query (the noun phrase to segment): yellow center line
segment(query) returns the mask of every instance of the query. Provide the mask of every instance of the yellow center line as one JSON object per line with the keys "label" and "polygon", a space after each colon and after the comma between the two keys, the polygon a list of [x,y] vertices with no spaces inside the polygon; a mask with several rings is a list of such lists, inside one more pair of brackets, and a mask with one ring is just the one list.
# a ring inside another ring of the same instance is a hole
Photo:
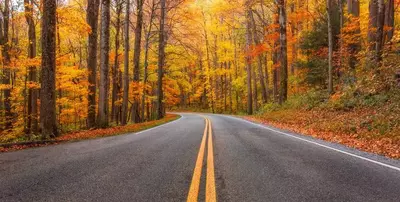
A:
{"label": "yellow center line", "polygon": [[198,201],[198,197],[200,184],[200,180],[202,171],[203,161],[205,149],[206,142],[207,132],[209,121],[206,119],[205,118],[206,123],[205,128],[200,147],[193,175],[191,183],[187,200],[189,202],[196,202]]}
{"label": "yellow center line", "polygon": [[209,129],[208,137],[208,141],[207,160],[207,167],[206,186],[206,197],[205,197],[207,202],[216,202],[216,192],[215,179],[214,166],[213,143],[212,130],[211,121],[209,121],[208,129]]}

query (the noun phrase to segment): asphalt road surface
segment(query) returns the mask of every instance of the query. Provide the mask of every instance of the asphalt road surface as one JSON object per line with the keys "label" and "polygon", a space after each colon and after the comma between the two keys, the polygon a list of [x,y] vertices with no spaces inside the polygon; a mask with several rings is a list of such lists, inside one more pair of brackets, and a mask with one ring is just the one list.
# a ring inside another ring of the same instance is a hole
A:
{"label": "asphalt road surface", "polygon": [[77,142],[0,154],[0,201],[161,201],[286,201],[400,201],[400,162],[307,137],[257,125],[237,118],[219,115],[203,114],[182,114],[182,118],[162,126],[138,133]]}

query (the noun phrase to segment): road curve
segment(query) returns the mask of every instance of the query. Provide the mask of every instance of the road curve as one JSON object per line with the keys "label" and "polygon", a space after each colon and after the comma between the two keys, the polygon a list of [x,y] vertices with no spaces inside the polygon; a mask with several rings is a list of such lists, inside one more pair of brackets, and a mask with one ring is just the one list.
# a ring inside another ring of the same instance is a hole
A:
{"label": "road curve", "polygon": [[[185,114],[179,120],[144,132],[25,150],[0,154],[0,201],[186,201],[203,140],[206,134],[211,134],[204,143],[204,150],[198,195],[199,202],[206,199],[206,183],[212,159],[215,172],[215,188],[218,201],[400,201],[400,162],[361,152],[299,135],[273,130],[232,117],[207,114]],[[212,128],[212,133],[205,133],[206,122],[204,117],[209,118]],[[212,148],[213,154],[211,159],[208,154]]]}

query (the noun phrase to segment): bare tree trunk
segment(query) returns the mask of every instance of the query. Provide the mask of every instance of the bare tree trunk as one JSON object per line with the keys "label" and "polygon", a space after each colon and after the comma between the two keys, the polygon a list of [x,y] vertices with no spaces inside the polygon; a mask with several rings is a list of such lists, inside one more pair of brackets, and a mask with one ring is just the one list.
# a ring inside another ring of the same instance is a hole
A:
{"label": "bare tree trunk", "polygon": [[[28,93],[28,114],[27,133],[30,134],[30,133],[35,134],[38,132],[38,106],[37,102],[38,96],[38,90],[36,89],[29,88]],[[33,18],[33,3],[29,0],[24,0],[25,8],[25,16],[28,26],[28,36],[29,40],[28,49],[28,58],[32,59],[36,57],[36,35],[35,26]],[[28,80],[31,82],[37,82],[37,71],[35,66],[29,66],[29,73]]]}
{"label": "bare tree trunk", "polygon": [[253,113],[253,108],[252,87],[252,72],[251,57],[248,52],[250,51],[250,47],[252,42],[251,23],[251,12],[250,8],[246,8],[246,50],[247,52],[245,64],[246,64],[247,76],[247,113],[250,115],[254,114]]}
{"label": "bare tree trunk", "polygon": [[166,8],[166,0],[160,0],[161,8],[160,24],[159,37],[159,50],[158,67],[158,71],[157,92],[157,119],[162,119],[164,116],[163,92],[163,77],[164,73],[165,57],[165,30]]}
{"label": "bare tree trunk", "polygon": [[125,125],[127,124],[128,116],[128,109],[129,89],[129,52],[130,48],[129,43],[129,28],[130,20],[129,16],[130,12],[130,0],[126,0],[126,10],[124,26],[124,65],[123,86],[123,97],[122,110],[121,125]]}
{"label": "bare tree trunk", "polygon": [[112,71],[112,77],[113,81],[112,85],[112,89],[111,116],[111,121],[112,123],[115,119],[117,122],[118,118],[118,110],[115,104],[118,98],[119,89],[118,82],[119,84],[118,73],[119,61],[118,59],[119,53],[118,53],[120,45],[120,37],[121,21],[120,16],[121,18],[122,8],[122,1],[118,0],[116,2],[116,19],[115,28],[116,32],[115,37],[115,48],[114,65]]}
{"label": "bare tree trunk", "polygon": [[333,63],[332,65],[333,51],[333,40],[332,21],[332,0],[327,0],[327,8],[328,28],[328,40],[329,48],[328,59],[329,63],[328,68],[328,90],[330,94],[333,94],[333,82],[332,69]]}
{"label": "bare tree trunk", "polygon": [[42,60],[41,67],[42,65],[41,80],[41,97],[40,118],[42,131],[42,135],[43,139],[48,139],[59,135],[56,122],[56,97],[55,92],[56,88],[55,84],[56,70],[56,6],[56,0],[43,0],[42,3],[43,7],[42,14],[41,30],[47,30],[42,32],[41,31],[42,53]]}
{"label": "bare tree trunk", "polygon": [[97,89],[96,85],[97,61],[97,54],[98,24],[98,20],[99,8],[100,0],[88,0],[87,10],[87,14],[86,19],[88,24],[91,28],[91,32],[89,33],[88,40],[88,54],[87,63],[89,75],[88,78],[89,85],[88,90],[88,110],[87,127],[92,128],[96,126],[96,93]]}
{"label": "bare tree trunk", "polygon": [[[133,77],[134,82],[139,83],[140,79],[140,74],[139,76],[140,70],[140,63],[141,43],[142,34],[143,18],[143,6],[144,0],[137,0],[137,18],[135,30],[135,35],[134,56],[134,79]],[[139,109],[139,102],[140,104],[139,98],[134,97],[134,101],[133,106],[133,110],[131,120],[132,123],[139,123],[141,120]]]}
{"label": "bare tree trunk", "polygon": [[286,9],[285,0],[278,0],[279,4],[278,3],[279,9],[279,14],[280,36],[280,61],[281,65],[280,78],[280,97],[279,101],[281,104],[287,100],[288,82],[288,74],[287,53],[287,43],[286,22],[287,22],[286,15]]}
{"label": "bare tree trunk", "polygon": [[110,40],[110,0],[102,0],[101,5],[102,3],[101,18],[101,25],[100,48],[100,75],[99,94],[99,98],[98,117],[97,124],[99,128],[103,128],[108,127],[109,123],[108,121],[109,107],[109,62]]}

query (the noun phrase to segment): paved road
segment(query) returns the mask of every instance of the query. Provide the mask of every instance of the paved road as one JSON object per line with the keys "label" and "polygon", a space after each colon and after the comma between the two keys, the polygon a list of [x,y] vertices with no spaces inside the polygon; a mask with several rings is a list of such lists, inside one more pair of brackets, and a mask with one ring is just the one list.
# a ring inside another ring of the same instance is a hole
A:
{"label": "paved road", "polygon": [[[346,148],[341,146],[320,141],[311,138],[270,129],[231,117],[205,114],[209,121],[205,121],[204,117],[196,114],[183,114],[182,118],[176,121],[141,133],[118,136],[0,154],[0,201],[186,201],[189,195],[203,201],[207,198],[211,202],[214,194],[217,201],[400,201],[400,162]],[[212,131],[205,130],[207,125],[211,125]]]}

